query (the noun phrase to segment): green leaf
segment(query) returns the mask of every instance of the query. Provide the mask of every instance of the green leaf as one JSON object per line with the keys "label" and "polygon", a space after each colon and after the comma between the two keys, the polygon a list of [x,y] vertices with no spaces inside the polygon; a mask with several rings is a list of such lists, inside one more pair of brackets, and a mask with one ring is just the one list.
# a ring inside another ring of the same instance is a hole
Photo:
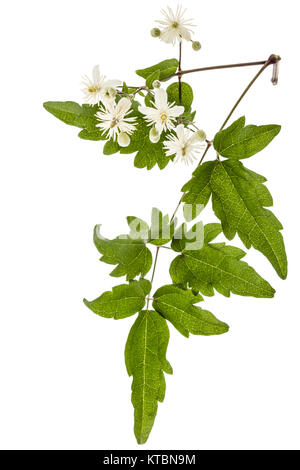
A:
{"label": "green leaf", "polygon": [[245,168],[241,162],[230,160],[220,162],[216,162],[214,169],[211,175],[210,184],[213,194],[213,208],[217,216],[221,221],[224,234],[230,241],[237,233],[247,248],[253,247],[265,255],[281,278],[285,279],[287,275],[287,261],[283,239],[280,230],[283,228],[281,224],[271,211],[265,208],[273,204],[272,197],[267,189],[263,184],[267,180],[262,176],[257,174]]}
{"label": "green leaf", "polygon": [[198,222],[188,231],[186,223],[183,223],[176,232],[173,238],[171,246],[173,250],[177,252],[181,252],[185,249],[193,250],[202,248],[204,240],[204,228],[202,222]]}
{"label": "green leaf", "polygon": [[106,140],[106,137],[102,133],[99,128],[96,128],[92,129],[82,129],[79,133],[78,135],[81,139],[95,141]]}
{"label": "green leaf", "polygon": [[168,320],[169,320],[180,333],[187,337],[188,337],[190,333],[197,335],[215,335],[224,333],[228,331],[229,327],[227,324],[220,321],[210,312],[193,305],[202,300],[203,300],[201,296],[192,294],[194,293],[190,290],[184,290],[174,285],[167,285],[158,289],[154,295],[153,307]]}
{"label": "green leaf", "polygon": [[148,76],[146,80],[146,86],[151,89],[152,87],[153,89],[153,83],[155,80],[159,80],[160,76],[160,70],[156,70],[149,75]]}
{"label": "green leaf", "polygon": [[183,201],[184,203],[192,205],[191,216],[190,218],[195,218],[198,214],[197,206],[201,208],[201,205],[206,206],[210,198],[211,194],[210,180],[211,176],[216,164],[216,161],[210,161],[204,163],[196,168],[191,179],[183,186],[181,191],[185,193],[183,197]]}
{"label": "green leaf", "polygon": [[132,389],[132,403],[134,407],[134,431],[138,443],[142,444],[146,442],[153,426],[157,411],[157,401],[163,402],[165,392],[165,381],[163,371],[172,373],[172,369],[166,358],[166,351],[169,339],[169,332],[166,320],[154,311],[142,311],[133,325],[129,334],[125,349],[125,360],[126,366],[129,376],[133,376]]}
{"label": "green leaf", "polygon": [[96,226],[94,230],[94,243],[99,252],[103,255],[100,259],[102,261],[109,264],[117,265],[110,275],[116,277],[120,277],[125,275],[128,280],[132,279],[139,275],[144,276],[150,270],[152,263],[152,255],[150,251],[146,246],[144,240],[132,239],[127,235],[120,236],[112,240],[107,239],[101,236],[99,230],[100,226]]}
{"label": "green leaf", "polygon": [[144,69],[137,70],[136,73],[138,75],[145,79],[147,79],[154,72],[159,71],[159,78],[156,79],[161,79],[165,78],[174,73],[175,73],[178,67],[178,60],[176,59],[167,59],[152,66]]}
{"label": "green leaf", "polygon": [[141,281],[132,281],[128,284],[124,284],[113,287],[111,291],[106,291],[99,297],[92,301],[83,300],[86,306],[92,310],[96,314],[106,318],[122,319],[132,315],[140,311],[145,306],[145,297],[150,290],[152,284],[143,278]]}
{"label": "green leaf", "polygon": [[70,101],[62,102],[54,101],[44,102],[43,106],[46,110],[65,123],[71,125],[81,128],[93,129],[97,122],[95,114],[98,110],[97,106],[84,105],[82,106],[74,102]]}
{"label": "green leaf", "polygon": [[251,125],[245,126],[245,117],[241,117],[230,126],[227,128],[217,133],[214,139],[214,147],[218,153],[224,157],[232,159],[242,159],[247,158],[259,152],[267,146],[280,131],[281,126],[277,125],[265,125],[259,126]]}
{"label": "green leaf", "polygon": [[[256,271],[245,262],[240,260],[245,256],[245,252],[238,248],[221,243],[212,244],[206,242],[201,250],[183,250],[182,254],[176,257],[171,264],[170,269],[170,274],[173,282],[185,286],[189,285],[192,288],[200,291],[203,295],[210,296],[214,295],[214,289],[228,298],[231,292],[238,295],[262,298],[269,298],[273,297],[275,292],[268,282],[263,279]],[[206,241],[217,235],[216,227],[215,230],[206,230]]]}
{"label": "green leaf", "polygon": [[190,85],[184,82],[181,83],[181,102],[180,104],[179,95],[179,84],[178,82],[174,82],[167,88],[168,100],[171,103],[175,102],[178,105],[182,104],[180,105],[184,106],[186,112],[190,111],[193,100],[193,91]]}
{"label": "green leaf", "polygon": [[166,156],[163,146],[163,142],[165,139],[165,134],[163,131],[159,143],[153,144],[149,139],[149,134],[150,128],[142,117],[138,117],[136,122],[137,124],[137,129],[131,136],[131,141],[128,147],[120,148],[120,154],[127,154],[137,152],[134,162],[135,167],[140,168],[146,168],[149,170],[153,168],[157,164],[161,170],[166,167],[170,160],[170,157]]}
{"label": "green leaf", "polygon": [[168,215],[163,216],[162,212],[158,208],[153,208],[151,218],[151,228],[149,242],[150,243],[157,246],[165,245],[167,243],[171,240],[174,234],[177,221],[175,218],[170,224]]}
{"label": "green leaf", "polygon": [[118,152],[120,149],[120,148],[117,142],[115,141],[110,140],[106,142],[103,148],[103,154],[106,155],[111,155]]}

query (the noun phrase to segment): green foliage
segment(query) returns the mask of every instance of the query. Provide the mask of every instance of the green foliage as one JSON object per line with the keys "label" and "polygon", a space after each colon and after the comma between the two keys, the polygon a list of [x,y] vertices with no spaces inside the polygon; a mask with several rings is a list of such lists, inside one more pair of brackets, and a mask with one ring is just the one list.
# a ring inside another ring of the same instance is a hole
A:
{"label": "green foliage", "polygon": [[108,140],[105,144],[103,148],[103,154],[106,155],[111,155],[118,152],[120,149],[120,147],[117,142],[118,141]]}
{"label": "green foliage", "polygon": [[229,328],[227,324],[220,321],[211,313],[193,305],[204,299],[199,295],[195,295],[190,289],[184,290],[177,286],[173,285],[165,285],[157,290],[154,295],[153,307],[162,315],[173,324],[176,329],[182,334],[188,338],[190,333],[197,335],[215,335],[227,332]]}
{"label": "green foliage", "polygon": [[265,208],[273,205],[272,197],[267,189],[263,184],[267,180],[262,176],[257,174],[245,168],[241,162],[230,160],[222,162],[217,162],[211,175],[210,182],[210,186],[213,193],[213,208],[217,216],[221,221],[224,234],[229,240],[233,239],[236,233],[237,233],[244,244],[247,248],[253,247],[265,255],[281,278],[285,279],[287,275],[287,260],[282,236],[280,232],[282,228],[281,224],[271,211]]}
{"label": "green foliage", "polygon": [[153,144],[149,139],[149,134],[150,128],[141,116],[137,120],[137,130],[132,134],[129,146],[124,148],[120,148],[120,154],[127,154],[137,152],[134,161],[134,166],[138,168],[146,168],[149,170],[153,168],[157,164],[160,169],[165,168],[170,161],[170,157],[167,157],[163,148],[163,142],[165,139],[165,133],[162,133],[159,143]]}
{"label": "green foliage", "polygon": [[95,127],[94,129],[82,129],[79,133],[78,135],[81,139],[95,141],[106,140],[106,139],[105,135],[101,132],[99,128]]}
{"label": "green foliage", "polygon": [[214,147],[218,153],[224,157],[234,159],[245,159],[259,152],[268,145],[279,132],[280,132],[281,126],[277,125],[265,125],[259,126],[251,125],[245,126],[245,117],[242,117],[237,120],[229,127],[217,133],[214,139]]}
{"label": "green foliage", "polygon": [[[174,82],[167,88],[168,100],[171,103],[175,102],[177,104],[175,105],[180,105],[184,106],[186,114],[185,115],[185,120],[188,116],[189,115],[186,113],[190,113],[191,107],[193,100],[193,91],[190,85],[184,82],[181,82],[181,102],[180,104],[179,95],[179,84],[178,82]],[[191,113],[190,116],[191,117],[192,117]],[[194,119],[189,119],[192,120]]]}
{"label": "green foliage", "polygon": [[169,339],[169,330],[165,319],[160,316],[156,311],[141,311],[130,331],[125,348],[125,360],[126,366],[129,376],[133,376],[132,389],[132,402],[135,411],[134,416],[134,431],[138,443],[141,444],[146,442],[153,426],[157,411],[157,401],[164,401],[165,389],[165,384],[164,371],[168,373],[172,373],[172,369],[166,358],[166,352]]}
{"label": "green foliage", "polygon": [[251,296],[261,298],[270,298],[274,296],[274,289],[251,267],[245,262],[240,260],[245,256],[245,252],[238,248],[221,243],[217,243],[213,244],[209,243],[218,233],[216,227],[212,230],[206,230],[205,244],[201,250],[183,250],[181,254],[174,259],[170,267],[170,273],[173,283],[185,286],[189,285],[192,289],[199,290],[203,295],[210,296],[214,295],[214,289],[225,296],[229,297],[230,292],[243,296]]}
{"label": "green foliage", "polygon": [[151,73],[151,74],[147,76],[146,81],[146,86],[151,89],[152,87],[153,89],[153,83],[155,80],[159,80],[160,76],[160,70],[156,70]]}
{"label": "green foliage", "polygon": [[135,239],[131,239],[128,235],[124,235],[111,240],[102,237],[99,232],[100,226],[96,226],[94,230],[94,243],[99,252],[103,255],[100,260],[108,264],[117,265],[115,269],[110,274],[111,276],[118,277],[126,275],[127,280],[133,279],[138,275],[145,276],[150,269],[152,264],[152,255],[150,251],[146,246],[144,240]]}
{"label": "green foliage", "polygon": [[136,217],[132,216],[127,217],[127,221],[130,228],[130,234],[131,238],[142,238],[147,242],[156,246],[164,245],[170,241],[173,238],[177,221],[175,218],[171,223],[169,220],[169,216],[167,215],[164,216],[162,212],[157,208],[153,208],[151,216],[151,226],[149,227],[147,223],[141,219]]}
{"label": "green foliage", "polygon": [[211,194],[211,188],[210,183],[211,175],[216,165],[216,161],[210,161],[204,163],[196,168],[191,179],[183,186],[181,191],[185,193],[183,197],[183,202],[189,204],[193,205],[193,210],[192,215],[194,219],[197,215],[196,206],[201,205],[206,206],[210,198]]}
{"label": "green foliage", "polygon": [[197,222],[191,229],[187,230],[187,224],[183,223],[177,230],[172,241],[171,246],[173,250],[177,252],[181,252],[189,246],[188,244],[193,244],[193,249],[195,249],[195,245],[197,242],[197,248],[200,249],[202,248],[204,240],[204,228],[202,222]]}
{"label": "green foliage", "polygon": [[80,105],[74,102],[70,101],[63,102],[53,101],[48,101],[43,104],[44,108],[49,112],[62,121],[67,124],[75,126],[80,128],[93,129],[97,122],[95,114],[98,110],[98,106],[84,105],[80,106]]}
{"label": "green foliage", "polygon": [[84,300],[85,305],[98,315],[107,318],[121,319],[132,315],[142,310],[145,304],[145,297],[149,292],[151,287],[151,283],[144,279],[139,280],[141,281],[132,281],[128,284],[124,284],[113,287],[111,291],[104,292],[101,296],[92,301]]}
{"label": "green foliage", "polygon": [[136,70],[136,74],[147,80],[149,76],[155,72],[159,71],[159,75],[154,79],[158,79],[160,80],[169,76],[175,73],[178,67],[178,60],[176,59],[167,59],[152,66],[144,69]]}

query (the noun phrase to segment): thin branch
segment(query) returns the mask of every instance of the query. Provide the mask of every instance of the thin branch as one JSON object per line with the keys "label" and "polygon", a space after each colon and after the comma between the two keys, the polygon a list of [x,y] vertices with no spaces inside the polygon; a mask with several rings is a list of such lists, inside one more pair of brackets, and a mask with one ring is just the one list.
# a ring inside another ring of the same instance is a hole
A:
{"label": "thin branch", "polygon": [[182,100],[182,94],[181,77],[181,69],[182,51],[182,42],[180,39],[179,44],[179,53],[178,70],[177,74],[178,78],[178,82],[179,98],[179,103],[181,106]]}
{"label": "thin branch", "polygon": [[[228,64],[222,65],[210,66],[198,68],[186,70],[181,70],[180,73],[181,76],[185,74],[189,74],[190,73],[206,71],[223,69],[236,68],[242,67],[253,66],[261,65],[265,64],[266,60],[262,60],[264,61],[259,61],[242,63]],[[162,79],[161,80],[161,81],[165,81],[175,76],[179,75],[179,72],[175,72],[175,73],[168,76]]]}
{"label": "thin branch", "polygon": [[220,128],[220,131],[224,128],[227,123],[235,110],[244,97],[250,89],[255,82],[263,72],[270,64],[274,64],[278,62],[280,59],[280,57],[273,55],[271,55],[268,59],[268,60],[264,62],[263,66],[261,68],[248,85],[235,103],[234,105],[227,116],[225,120]]}

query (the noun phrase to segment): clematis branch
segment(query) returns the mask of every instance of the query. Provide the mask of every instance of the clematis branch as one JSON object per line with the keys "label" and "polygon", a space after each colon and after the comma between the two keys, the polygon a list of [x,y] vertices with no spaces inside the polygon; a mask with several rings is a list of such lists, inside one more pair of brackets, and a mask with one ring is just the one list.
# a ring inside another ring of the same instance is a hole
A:
{"label": "clematis branch", "polygon": [[[210,66],[199,68],[184,70],[182,70],[161,79],[161,81],[165,81],[176,76],[192,73],[206,71],[215,70],[244,67],[253,66],[264,65],[267,61],[265,60],[261,60],[263,61],[259,61],[240,63],[222,65]],[[272,64],[278,63],[281,59],[279,56],[273,55],[272,56],[272,61],[273,59]]]}
{"label": "clematis branch", "polygon": [[[277,66],[278,62],[282,59],[279,56],[272,54],[267,60],[263,61],[247,63],[239,64],[233,64],[225,66],[220,66],[208,67],[200,69],[195,69],[188,71],[181,71],[180,74],[178,72],[164,79],[165,80],[174,76],[180,76],[185,73],[200,71],[217,69],[224,68],[239,67],[253,65],[263,65],[254,77],[247,86],[243,92],[233,106],[230,111],[225,120],[220,128],[221,131],[225,126],[229,120],[235,110],[244,97],[259,77],[269,65]],[[209,140],[206,140],[207,145],[197,166],[200,166],[213,142]],[[180,206],[183,201],[184,196],[185,192],[181,196],[179,201],[170,220],[170,224],[173,221]],[[154,264],[151,280],[151,285],[152,285],[154,278],[159,250],[160,247],[157,247]],[[277,69],[275,70],[276,76],[276,81],[278,78],[277,73],[278,71]],[[272,83],[274,83],[274,70],[273,72]],[[147,302],[147,309],[148,309],[150,297]]]}

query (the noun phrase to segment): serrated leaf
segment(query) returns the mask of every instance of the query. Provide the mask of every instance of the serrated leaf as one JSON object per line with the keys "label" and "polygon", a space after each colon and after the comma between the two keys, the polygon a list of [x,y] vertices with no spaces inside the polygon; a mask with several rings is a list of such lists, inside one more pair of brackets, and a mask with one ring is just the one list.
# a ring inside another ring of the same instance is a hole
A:
{"label": "serrated leaf", "polygon": [[48,101],[43,104],[44,108],[49,112],[62,121],[67,124],[75,126],[81,128],[93,129],[97,122],[95,115],[99,107],[95,106],[85,105],[81,106],[75,102],[69,101],[64,102],[54,101]]}
{"label": "serrated leaf", "polygon": [[232,159],[245,159],[259,152],[267,146],[280,131],[281,126],[277,125],[263,125],[259,126],[251,125],[245,126],[245,117],[241,117],[230,126],[227,128],[217,133],[213,141],[214,147],[218,153],[224,157]]}
{"label": "serrated leaf", "polygon": [[202,222],[197,222],[189,231],[187,228],[187,224],[183,223],[176,231],[172,240],[171,247],[175,252],[181,252],[185,249],[193,250],[202,248],[204,240],[204,228]]}
{"label": "serrated leaf", "polygon": [[157,71],[153,71],[150,75],[149,74],[146,80],[146,86],[151,89],[152,87],[153,89],[153,83],[155,80],[159,80],[160,76],[160,70],[155,70]]}
{"label": "serrated leaf", "polygon": [[124,148],[120,148],[120,154],[128,154],[137,152],[134,161],[134,166],[138,168],[146,168],[149,170],[153,168],[157,164],[161,170],[166,167],[170,160],[170,157],[166,156],[163,146],[163,142],[165,139],[165,134],[163,131],[159,142],[154,144],[149,139],[149,134],[150,128],[142,117],[138,117],[136,122],[137,124],[137,129],[131,136],[131,140],[129,146]]}
{"label": "serrated leaf", "polygon": [[144,276],[150,270],[152,263],[152,255],[150,251],[146,246],[144,240],[135,239],[131,239],[128,235],[124,235],[111,240],[105,238],[100,235],[99,226],[96,226],[94,230],[94,243],[99,252],[103,255],[100,259],[102,261],[109,264],[117,265],[115,269],[110,274],[111,276],[118,277],[126,275],[127,280],[133,279],[139,275]]}
{"label": "serrated leaf", "polygon": [[275,292],[268,282],[263,279],[256,271],[245,262],[240,260],[245,256],[245,252],[238,248],[221,243],[210,244],[206,242],[201,250],[183,250],[182,254],[176,257],[171,264],[170,269],[170,274],[173,282],[185,286],[189,285],[192,288],[200,291],[203,295],[210,296],[214,295],[214,289],[228,298],[231,292],[238,295],[262,298],[269,298],[273,297]]}
{"label": "serrated leaf", "polygon": [[167,59],[152,66],[144,69],[140,69],[136,71],[136,74],[140,76],[145,79],[146,79],[154,72],[159,71],[160,75],[159,74],[159,79],[161,79],[165,78],[174,73],[175,73],[178,67],[178,60],[176,59]]}
{"label": "serrated leaf", "polygon": [[217,162],[211,175],[210,184],[213,194],[213,208],[217,216],[221,221],[224,234],[230,241],[237,233],[247,248],[253,247],[265,255],[281,278],[285,279],[287,275],[287,261],[283,239],[280,230],[283,228],[281,224],[271,211],[265,208],[273,204],[272,198],[268,190],[263,184],[267,179],[245,168],[241,162],[230,160],[221,162]]}
{"label": "serrated leaf", "polygon": [[132,281],[128,284],[124,284],[113,287],[111,291],[106,291],[99,297],[92,301],[83,300],[86,306],[92,310],[96,314],[106,318],[122,319],[130,316],[140,311],[145,306],[145,298],[151,287],[151,283],[144,279],[137,281]]}
{"label": "serrated leaf", "polygon": [[163,245],[169,242],[172,238],[174,234],[177,221],[176,219],[173,219],[171,223],[169,220],[169,216],[167,215],[164,216],[160,210],[153,207],[151,217],[151,225],[149,243],[154,245],[159,246]]}
{"label": "serrated leaf", "polygon": [[163,401],[165,393],[165,381],[163,371],[167,369],[170,374],[172,371],[171,367],[166,359],[166,351],[169,339],[169,332],[166,320],[154,311],[142,311],[133,325],[129,334],[125,349],[125,360],[126,366],[129,376],[133,376],[132,389],[132,403],[134,407],[134,431],[138,443],[141,444],[146,442],[153,426],[157,411],[157,401]]}
{"label": "serrated leaf", "polygon": [[205,207],[209,200],[211,195],[211,190],[210,183],[211,175],[213,171],[217,161],[210,161],[204,163],[196,168],[191,179],[182,187],[181,191],[185,193],[183,197],[183,202],[187,204],[192,205],[191,217],[189,217],[194,219],[197,215],[197,207],[201,206]]}
{"label": "serrated leaf", "polygon": [[203,299],[199,296],[195,296],[191,290],[184,290],[174,285],[167,285],[158,289],[154,295],[153,307],[168,320],[169,320],[180,333],[187,337],[188,337],[190,333],[197,335],[212,335],[221,334],[227,332],[229,328],[227,324],[218,320],[212,313],[197,306],[193,305]]}
{"label": "serrated leaf", "polygon": [[190,85],[185,82],[181,82],[181,102],[180,104],[179,95],[179,84],[178,82],[174,82],[167,88],[168,100],[171,103],[175,102],[177,104],[175,105],[180,105],[184,106],[186,112],[190,111],[193,100],[193,91]]}
{"label": "serrated leaf", "polygon": [[120,146],[118,145],[117,141],[114,141],[110,140],[106,142],[103,148],[103,154],[106,155],[111,155],[118,152],[120,150]]}

